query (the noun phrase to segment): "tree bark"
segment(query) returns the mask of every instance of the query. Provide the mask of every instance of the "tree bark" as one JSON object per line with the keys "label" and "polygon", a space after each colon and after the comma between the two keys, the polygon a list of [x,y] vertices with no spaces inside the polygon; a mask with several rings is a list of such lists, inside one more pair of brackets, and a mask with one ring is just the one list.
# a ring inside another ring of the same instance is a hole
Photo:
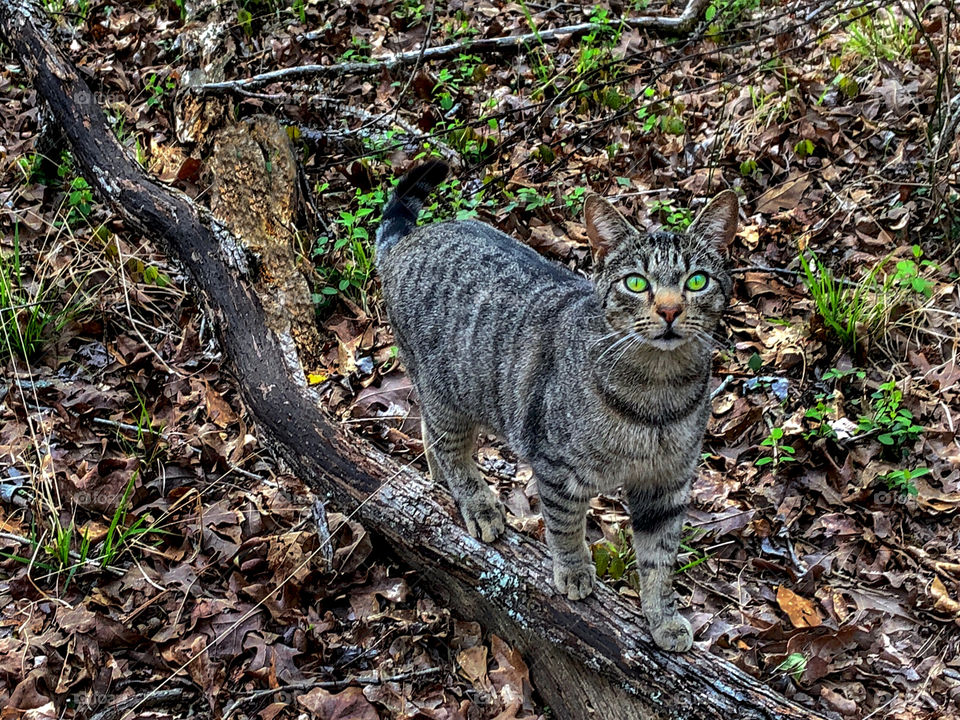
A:
{"label": "tree bark", "polygon": [[0,3],[0,29],[61,127],[81,169],[102,198],[134,229],[163,243],[167,251],[185,265],[214,322],[222,345],[242,383],[242,392],[262,434],[300,477],[342,512],[353,512],[367,529],[383,537],[402,560],[421,573],[457,614],[479,620],[524,652],[536,687],[558,718],[577,720],[584,718],[707,720],[782,720],[822,717],[795,704],[733,666],[708,653],[696,650],[684,655],[665,654],[652,643],[637,605],[602,586],[586,601],[571,603],[553,590],[549,561],[543,545],[511,531],[492,547],[465,534],[450,498],[422,475],[345,432],[319,411],[308,390],[286,372],[281,344],[266,327],[264,310],[248,279],[250,273],[244,249],[221,221],[180,193],[149,178],[125,154],[109,130],[103,113],[72,65],[53,44],[44,11],[30,0],[5,0]]}

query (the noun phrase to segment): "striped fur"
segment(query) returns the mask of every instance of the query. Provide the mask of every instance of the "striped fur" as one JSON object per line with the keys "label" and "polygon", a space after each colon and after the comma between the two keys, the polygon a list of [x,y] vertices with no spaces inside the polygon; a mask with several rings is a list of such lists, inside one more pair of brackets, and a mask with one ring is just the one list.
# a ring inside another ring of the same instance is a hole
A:
{"label": "striped fur", "polygon": [[[707,418],[712,335],[732,289],[720,251],[736,231],[737,200],[729,190],[713,200],[686,233],[640,234],[607,203],[595,195],[587,199],[584,212],[596,260],[591,280],[545,259],[530,248],[487,225],[474,221],[440,223],[399,232],[394,219],[378,249],[377,262],[388,314],[401,355],[420,397],[425,444],[431,475],[449,486],[471,534],[489,543],[504,530],[503,508],[472,460],[478,430],[496,431],[535,470],[557,588],[575,600],[591,594],[596,576],[585,540],[585,515],[591,496],[623,487],[629,502],[643,594],[642,605],[658,645],[682,652],[693,643],[689,623],[677,612],[670,579]],[[685,281],[697,271],[709,275],[708,286],[696,293],[684,288]],[[646,292],[632,292],[624,283],[628,275],[642,275],[650,284]],[[407,183],[422,193],[424,182]]]}

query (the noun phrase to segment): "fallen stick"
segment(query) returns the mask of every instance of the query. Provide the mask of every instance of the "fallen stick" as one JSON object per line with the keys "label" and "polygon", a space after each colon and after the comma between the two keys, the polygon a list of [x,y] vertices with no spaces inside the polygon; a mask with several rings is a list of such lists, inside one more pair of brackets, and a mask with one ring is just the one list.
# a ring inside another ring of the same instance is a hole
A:
{"label": "fallen stick", "polygon": [[[527,45],[551,42],[560,38],[582,35],[591,31],[612,26],[588,22],[518,35],[491,38],[465,39],[460,42],[376,58],[363,62],[348,62],[329,65],[306,65],[276,70],[241,79],[202,84],[192,87],[191,91],[198,94],[248,91],[277,82],[325,77],[332,78],[348,75],[370,75],[421,62],[455,57],[462,53],[480,54],[514,52]],[[681,14],[673,17],[661,16],[641,16],[622,20],[625,26],[682,34],[690,30],[707,4],[707,0],[689,0]]]}

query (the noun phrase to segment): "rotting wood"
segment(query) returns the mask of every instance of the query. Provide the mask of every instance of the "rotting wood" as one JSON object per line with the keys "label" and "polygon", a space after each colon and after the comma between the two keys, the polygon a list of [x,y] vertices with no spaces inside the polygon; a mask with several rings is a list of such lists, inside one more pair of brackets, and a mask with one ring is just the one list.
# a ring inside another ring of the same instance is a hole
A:
{"label": "rotting wood", "polygon": [[[195,85],[191,91],[198,94],[233,92],[252,90],[277,82],[308,79],[342,77],[348,75],[371,75],[416,63],[455,57],[462,53],[485,54],[515,52],[526,46],[550,42],[561,38],[576,37],[606,26],[588,22],[518,35],[490,38],[473,38],[441,46],[382,57],[362,62],[349,62],[330,65],[307,65],[281,69],[238,80],[231,80]],[[623,24],[631,28],[683,34],[691,29],[707,4],[707,0],[689,0],[681,14],[676,16],[641,16],[623,19]]]}
{"label": "rotting wood", "polygon": [[305,384],[303,367],[314,367],[320,343],[315,323],[315,312],[307,279],[301,269],[298,255],[303,253],[295,226],[297,215],[297,162],[287,133],[273,117],[257,115],[239,123],[232,123],[214,136],[214,151],[208,163],[212,178],[211,209],[229,228],[248,254],[256,258],[257,271],[251,280],[264,308],[267,328],[277,336],[283,349],[283,359],[294,378]]}
{"label": "rotting wood", "polygon": [[565,720],[600,717],[622,720],[790,720],[823,717],[798,705],[720,658],[698,649],[682,656],[662,652],[652,643],[637,605],[602,586],[587,600],[573,604],[553,590],[545,546],[511,531],[492,547],[468,536],[456,519],[451,499],[425,477],[341,429],[320,412],[310,393],[285,372],[280,343],[265,327],[265,312],[249,281],[240,245],[223,223],[181,193],[160,185],[127,157],[108,128],[103,112],[73,67],[53,44],[44,11],[32,0],[8,0],[0,4],[0,30],[63,130],[79,167],[104,200],[134,229],[163,243],[169,254],[183,262],[215,323],[219,339],[239,378],[243,395],[263,437],[318,494],[342,512],[351,512],[370,531],[380,535],[402,560],[423,575],[456,613],[479,620],[523,651],[531,669],[533,681],[546,702]]}

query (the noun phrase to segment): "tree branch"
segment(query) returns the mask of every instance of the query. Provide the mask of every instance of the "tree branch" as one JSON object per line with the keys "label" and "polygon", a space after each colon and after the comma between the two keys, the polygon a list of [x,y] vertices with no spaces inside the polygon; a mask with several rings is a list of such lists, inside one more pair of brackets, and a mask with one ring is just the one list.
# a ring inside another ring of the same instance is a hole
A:
{"label": "tree branch", "polygon": [[[203,84],[192,87],[191,91],[198,94],[248,91],[277,82],[323,77],[341,77],[347,75],[370,75],[417,63],[453,57],[466,52],[477,54],[514,52],[527,45],[544,43],[567,37],[574,37],[611,26],[589,22],[517,35],[493,38],[467,39],[455,43],[376,58],[366,62],[349,62],[330,65],[307,65],[276,70],[243,79]],[[655,16],[642,16],[624,19],[623,23],[629,27],[682,34],[690,30],[707,4],[707,0],[689,0],[681,14],[675,17]]]}

